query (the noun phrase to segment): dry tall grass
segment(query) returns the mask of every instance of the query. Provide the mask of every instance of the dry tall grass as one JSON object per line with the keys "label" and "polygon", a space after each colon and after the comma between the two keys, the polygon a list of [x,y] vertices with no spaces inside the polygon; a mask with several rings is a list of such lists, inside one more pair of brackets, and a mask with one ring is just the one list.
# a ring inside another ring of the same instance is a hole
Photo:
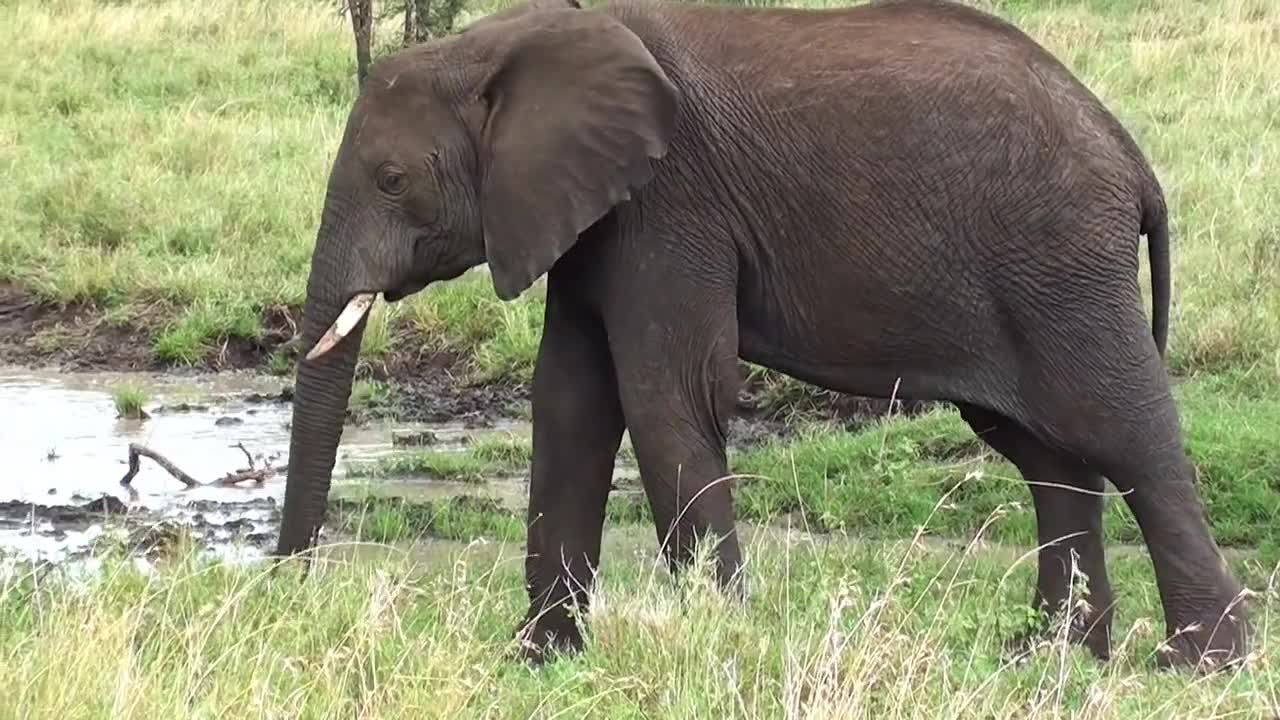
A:
{"label": "dry tall grass", "polygon": [[126,562],[109,561],[97,579],[75,583],[51,578],[8,581],[0,591],[0,718],[131,718],[186,717],[293,718],[437,717],[442,718],[664,717],[807,718],[1260,718],[1277,709],[1277,673],[1272,659],[1274,583],[1267,587],[1259,623],[1258,657],[1248,671],[1205,676],[1151,671],[1162,624],[1145,557],[1129,554],[1112,561],[1125,606],[1116,628],[1121,648],[1107,665],[1051,636],[1032,658],[1020,663],[1002,654],[1002,642],[1021,627],[1034,558],[976,543],[868,543],[750,527],[751,590],[745,608],[714,591],[706,563],[675,587],[653,557],[653,536],[644,528],[610,533],[586,654],[534,670],[508,660],[514,621],[524,610],[519,546],[479,543],[352,551],[333,546],[307,582],[254,567],[208,566],[183,553],[147,576]]}

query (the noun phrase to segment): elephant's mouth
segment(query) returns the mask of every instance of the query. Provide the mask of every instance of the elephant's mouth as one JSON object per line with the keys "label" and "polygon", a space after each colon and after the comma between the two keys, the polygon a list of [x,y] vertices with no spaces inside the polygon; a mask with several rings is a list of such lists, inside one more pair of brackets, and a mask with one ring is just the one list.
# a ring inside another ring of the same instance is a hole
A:
{"label": "elephant's mouth", "polygon": [[[348,301],[338,316],[306,356],[306,360],[313,360],[322,356],[328,352],[350,333],[372,308],[378,296],[377,291],[365,291],[354,294]],[[395,288],[383,291],[382,295],[384,302],[393,303],[425,288],[428,282],[420,281],[413,281]]]}
{"label": "elephant's mouth", "polygon": [[383,292],[383,300],[389,303],[399,302],[398,301],[423,289],[428,285],[428,281],[423,281],[415,280],[397,287],[393,289],[389,289]]}

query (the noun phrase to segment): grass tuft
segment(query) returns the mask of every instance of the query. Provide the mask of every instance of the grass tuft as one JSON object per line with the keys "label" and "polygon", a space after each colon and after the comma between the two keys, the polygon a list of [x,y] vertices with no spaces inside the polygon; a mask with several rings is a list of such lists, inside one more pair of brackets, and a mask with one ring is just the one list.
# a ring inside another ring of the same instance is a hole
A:
{"label": "grass tuft", "polygon": [[360,423],[372,418],[394,416],[398,406],[397,393],[395,388],[387,382],[367,379],[354,380],[348,404],[347,414],[355,422]]}
{"label": "grass tuft", "polygon": [[125,382],[115,386],[112,393],[114,405],[119,418],[130,419],[145,419],[150,416],[143,409],[149,398],[145,388],[132,383]]}

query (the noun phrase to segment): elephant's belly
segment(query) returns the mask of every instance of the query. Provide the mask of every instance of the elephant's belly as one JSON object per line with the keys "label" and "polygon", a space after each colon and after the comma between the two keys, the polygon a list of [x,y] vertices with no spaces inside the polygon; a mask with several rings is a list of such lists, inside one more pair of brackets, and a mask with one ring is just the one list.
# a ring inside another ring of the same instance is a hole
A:
{"label": "elephant's belly", "polygon": [[[833,239],[827,242],[809,242],[768,265],[745,261],[739,273],[738,313],[739,357],[829,390],[872,397],[900,396],[917,399],[949,400],[968,396],[975,384],[984,383],[1001,354],[1001,322],[991,298],[981,289],[984,284],[966,274],[971,262],[936,260],[945,242],[922,234],[904,236],[892,242],[863,242],[829,229],[814,235]],[[805,237],[795,230],[785,236]]]}
{"label": "elephant's belly", "polygon": [[784,323],[774,323],[765,328],[739,320],[739,355],[741,359],[782,373],[804,382],[833,391],[870,397],[893,397],[916,400],[951,400],[969,396],[970,387],[983,371],[971,349],[955,347],[954,336],[924,329],[899,331],[884,324],[868,329],[835,320],[819,325],[803,338],[779,333]]}
{"label": "elephant's belly", "polygon": [[[834,362],[829,358],[815,356],[799,357],[767,342],[754,341],[749,334],[740,334],[740,356],[745,361],[771,369],[812,385],[839,392],[872,397],[888,397],[894,394],[895,384],[900,385],[898,378],[871,363],[857,362],[853,357]],[[913,379],[912,385],[919,384]]]}

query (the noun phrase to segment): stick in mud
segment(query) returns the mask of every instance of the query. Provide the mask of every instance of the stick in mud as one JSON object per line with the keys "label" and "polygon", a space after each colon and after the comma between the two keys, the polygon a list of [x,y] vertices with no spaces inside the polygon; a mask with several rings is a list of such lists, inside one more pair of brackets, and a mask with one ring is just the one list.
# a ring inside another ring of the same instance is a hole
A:
{"label": "stick in mud", "polygon": [[[203,485],[175,465],[175,464],[157,452],[143,445],[136,443],[130,443],[128,449],[128,471],[120,481],[120,485],[129,486],[132,480],[140,470],[140,457],[148,457],[189,488]],[[274,475],[276,471],[269,463],[261,468],[254,468],[253,455],[239,442],[236,446],[248,457],[249,468],[227,473],[214,482],[220,485],[232,485],[251,480],[259,484]]]}
{"label": "stick in mud", "polygon": [[254,469],[243,469],[228,473],[217,481],[219,485],[232,485],[251,480],[259,484],[275,474],[274,468],[268,467]]}
{"label": "stick in mud", "polygon": [[252,455],[245,447],[242,443],[237,443],[234,447],[240,449],[247,459],[248,465],[248,470],[252,471],[255,467],[254,461]]}
{"label": "stick in mud", "polygon": [[146,447],[137,443],[130,443],[128,449],[128,460],[129,468],[127,473],[120,481],[120,485],[129,485],[140,469],[140,457],[146,457],[154,461],[174,477],[189,487],[195,487],[201,485],[195,479],[180,469],[165,457]]}
{"label": "stick in mud", "polygon": [[240,449],[247,459],[248,469],[241,469],[225,474],[218,482],[222,485],[232,485],[251,480],[259,485],[276,473],[269,461],[264,460],[264,467],[256,468],[252,454],[241,442],[232,447]]}

